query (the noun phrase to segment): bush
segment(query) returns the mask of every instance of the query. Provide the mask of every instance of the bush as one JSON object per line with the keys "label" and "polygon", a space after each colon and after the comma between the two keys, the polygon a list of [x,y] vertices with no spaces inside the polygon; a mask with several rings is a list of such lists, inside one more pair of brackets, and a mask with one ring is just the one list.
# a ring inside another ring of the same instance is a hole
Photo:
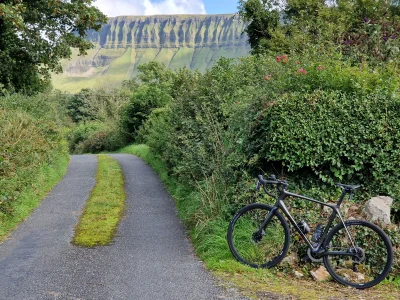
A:
{"label": "bush", "polygon": [[154,109],[149,116],[147,121],[144,124],[138,131],[138,141],[143,141],[147,145],[153,149],[160,149],[164,147],[168,143],[169,137],[168,135],[169,129],[170,114],[171,114],[169,106],[158,108]]}
{"label": "bush", "polygon": [[90,137],[97,132],[106,131],[108,126],[104,123],[99,121],[90,121],[92,122],[81,123],[70,129],[68,134],[67,137],[69,144],[69,148],[71,153],[75,153],[75,152],[77,145],[85,141]]}
{"label": "bush", "polygon": [[94,90],[88,89],[82,89],[79,93],[68,96],[65,104],[67,113],[74,123],[78,123],[91,121],[112,122],[117,123],[122,109],[129,101],[129,97],[131,93],[127,87],[123,87],[118,89],[105,90],[101,89]]}
{"label": "bush", "polygon": [[[264,202],[272,199],[259,199],[254,192],[254,174],[271,173],[286,177],[291,184],[289,189],[324,201],[337,200],[339,191],[332,182],[362,184],[362,191],[355,194],[361,205],[366,195],[389,194],[395,198],[394,208],[400,208],[400,191],[399,176],[400,156],[396,148],[400,130],[400,99],[398,95],[399,77],[396,69],[389,65],[384,69],[369,69],[367,65],[354,66],[326,56],[297,58],[281,55],[277,57],[250,57],[239,60],[222,59],[205,74],[185,74],[186,82],[177,80],[180,75],[176,73],[172,84],[177,87],[170,103],[165,107],[153,109],[137,132],[138,140],[151,146],[151,151],[161,157],[168,168],[168,175],[173,175],[191,196],[176,197],[187,224],[193,231],[194,238],[201,251],[209,251],[205,245],[220,239],[224,241],[227,223],[238,208],[252,202]],[[290,203],[291,209],[297,209],[299,220],[303,218],[314,228],[321,218],[327,219],[313,204],[295,200]],[[291,251],[301,258],[306,254],[307,246],[299,240],[294,240]],[[307,270],[312,267],[297,262],[295,266]],[[228,257],[225,243],[225,248],[220,248],[221,257]],[[393,247],[398,255],[398,243]]]}
{"label": "bush", "polygon": [[20,94],[7,95],[1,98],[0,104],[0,108],[9,111],[20,111],[24,112],[28,114],[35,119],[39,119],[50,120],[60,125],[65,125],[69,124],[69,122],[64,105],[68,98],[68,96],[58,92],[50,94],[39,94],[34,96],[28,97],[24,95]]}
{"label": "bush", "polygon": [[0,214],[12,214],[12,203],[17,199],[19,194],[28,186],[32,184],[35,180],[40,168],[45,165],[49,165],[59,157],[67,154],[65,142],[58,126],[53,121],[38,120],[34,119],[28,113],[8,110],[0,110]]}
{"label": "bush", "polygon": [[157,108],[163,107],[171,101],[171,97],[169,93],[157,86],[151,85],[142,85],[133,95],[131,100],[122,113],[121,122],[121,127],[124,132],[133,140],[137,137],[137,132],[144,123],[148,118],[152,111]]}
{"label": "bush", "polygon": [[71,153],[79,154],[86,153],[96,153],[104,151],[113,151],[125,145],[126,141],[123,135],[119,130],[118,126],[114,123],[105,123],[98,121],[90,121],[92,122],[81,123],[71,129],[68,134],[69,147]]}

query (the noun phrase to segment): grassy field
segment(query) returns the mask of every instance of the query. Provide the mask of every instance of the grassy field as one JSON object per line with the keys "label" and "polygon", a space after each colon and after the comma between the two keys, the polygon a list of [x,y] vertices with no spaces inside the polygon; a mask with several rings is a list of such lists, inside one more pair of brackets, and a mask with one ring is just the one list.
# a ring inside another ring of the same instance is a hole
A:
{"label": "grassy field", "polygon": [[[229,47],[213,48],[209,47],[193,48],[184,47],[178,48],[159,48],[137,49],[132,47],[124,49],[102,49],[90,50],[88,56],[82,57],[78,57],[76,53],[70,61],[63,61],[64,74],[53,74],[52,79],[54,88],[63,91],[74,93],[78,92],[84,88],[101,88],[105,86],[110,87],[119,86],[123,81],[131,78],[137,75],[139,65],[154,61],[160,62],[174,70],[185,67],[193,70],[197,69],[203,73],[214,64],[220,57],[233,58],[247,56],[249,50],[245,47]],[[89,70],[87,65],[91,65],[93,61],[99,62],[103,57],[105,65],[93,66]],[[85,73],[79,71],[88,69]],[[110,62],[108,65],[105,60]]]}

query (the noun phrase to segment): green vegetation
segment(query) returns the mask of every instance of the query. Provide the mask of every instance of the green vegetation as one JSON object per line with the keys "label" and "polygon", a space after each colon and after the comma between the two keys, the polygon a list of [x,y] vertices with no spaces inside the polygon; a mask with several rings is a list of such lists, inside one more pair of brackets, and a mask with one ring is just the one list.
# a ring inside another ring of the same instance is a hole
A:
{"label": "green vegetation", "polygon": [[63,136],[63,129],[61,125],[65,122],[65,117],[62,112],[62,106],[59,101],[63,97],[55,95],[29,97],[16,94],[12,96],[1,97],[0,102],[0,222],[1,226],[0,237],[2,238],[20,222],[26,218],[50,189],[58,182],[65,173],[68,162],[67,144]]}
{"label": "green vegetation", "polygon": [[[35,170],[36,177],[31,177],[32,184],[28,186],[24,186],[15,197],[11,205],[7,203],[7,213],[0,213],[0,242],[21,222],[27,218],[51,189],[59,182],[66,172],[69,159],[65,152],[64,154],[57,158],[50,164],[41,166]],[[5,202],[3,194],[2,197],[2,205]],[[19,180],[21,179],[15,176],[14,180]],[[10,189],[7,187],[6,191]],[[3,185],[6,182],[2,182]]]}
{"label": "green vegetation", "polygon": [[10,92],[16,91],[32,94],[50,89],[50,72],[61,72],[61,67],[58,61],[63,58],[69,58],[71,54],[70,47],[78,48],[80,54],[85,54],[86,50],[91,48],[92,44],[84,39],[89,29],[99,30],[102,24],[106,22],[106,18],[96,7],[92,6],[92,0],[60,1],[37,1],[23,0],[19,1],[5,0],[0,2],[0,94],[3,94],[3,88]]}
{"label": "green vegetation", "polygon": [[123,80],[128,80],[137,75],[139,66],[153,61],[161,63],[174,70],[185,67],[192,69],[198,69],[203,73],[221,57],[236,58],[248,55],[250,49],[246,41],[246,35],[241,35],[246,25],[232,15],[202,15],[190,16],[180,15],[178,16],[132,17],[124,17],[110,18],[108,24],[104,25],[99,33],[89,32],[89,40],[95,45],[96,49],[89,50],[87,56],[78,56],[75,51],[71,60],[62,60],[64,74],[52,74],[53,84],[56,89],[76,93],[85,88],[101,88],[105,85],[111,87],[120,86]]}
{"label": "green vegetation", "polygon": [[345,59],[355,64],[367,62],[373,65],[380,64],[395,63],[399,56],[400,37],[399,33],[400,15],[399,2],[388,0],[377,1],[373,0],[288,0],[280,3],[274,0],[239,0],[239,16],[250,25],[244,30],[248,35],[253,54],[260,54],[269,53],[274,55],[284,53],[306,54],[311,52],[317,55],[325,53],[331,55],[335,53],[341,53]]}
{"label": "green vegetation", "polygon": [[124,211],[126,195],[124,189],[124,181],[121,169],[118,163],[113,159],[105,155],[98,155],[99,162],[95,188],[91,192],[88,202],[86,204],[85,209],[75,230],[75,235],[73,239],[73,243],[78,246],[91,247],[101,245],[106,245],[110,244]]}
{"label": "green vegetation", "polygon": [[111,89],[107,90],[103,89],[94,90],[84,89],[80,92],[74,95],[67,96],[64,103],[66,108],[66,113],[74,123],[68,126],[67,136],[70,152],[77,154],[91,152],[112,151],[117,149],[126,144],[126,137],[122,132],[120,125],[120,121],[123,107],[125,107],[129,101],[131,91],[126,86],[117,90]]}
{"label": "green vegetation", "polygon": [[[133,154],[145,160],[160,176],[169,191],[175,200],[181,218],[188,224],[191,237],[196,249],[197,253],[212,272],[224,281],[228,289],[233,284],[245,295],[251,298],[259,299],[287,296],[291,296],[297,299],[322,299],[326,296],[350,299],[358,299],[362,297],[374,299],[396,299],[400,296],[400,292],[392,289],[399,283],[389,281],[372,289],[354,292],[354,290],[332,282],[316,282],[308,279],[304,280],[295,278],[293,266],[289,261],[283,261],[278,267],[271,269],[253,269],[237,262],[230,253],[226,241],[227,222],[221,219],[206,223],[200,222],[196,224],[191,224],[194,214],[201,214],[201,207],[209,205],[201,200],[201,192],[194,192],[193,189],[178,182],[174,177],[168,176],[169,168],[151,148],[141,143],[123,148],[118,152]],[[316,269],[320,265],[312,265]],[[311,266],[310,262],[304,266]]]}
{"label": "green vegetation", "polygon": [[[145,143],[165,166],[178,193],[173,192],[180,208],[182,217],[193,232],[194,241],[201,256],[207,258],[209,267],[223,267],[230,258],[225,239],[227,225],[234,212],[247,203],[272,201],[260,198],[252,191],[256,173],[274,173],[287,178],[291,184],[291,190],[327,201],[337,201],[339,191],[333,182],[361,183],[363,188],[356,196],[357,208],[347,209],[347,216],[362,218],[362,206],[371,195],[390,194],[395,200],[393,207],[393,222],[397,222],[399,205],[398,164],[396,143],[399,121],[398,72],[396,68],[359,67],[331,56],[278,56],[260,55],[236,60],[222,59],[204,74],[183,69],[174,72],[155,62],[142,66],[136,79],[126,83],[125,88],[131,91],[131,97],[121,108],[118,123],[124,140]],[[297,200],[290,203],[293,210],[313,228],[328,215],[311,205]],[[308,275],[316,267],[297,260],[288,268],[283,268],[289,275],[293,268]],[[301,258],[308,248],[298,240],[293,240],[290,254]],[[394,225],[385,229],[390,234],[397,256],[399,252],[398,228]],[[87,128],[91,122],[79,123],[76,128]],[[392,274],[397,274],[397,264]]]}
{"label": "green vegetation", "polygon": [[[230,254],[226,240],[227,226],[233,214],[244,205],[254,202],[271,203],[271,199],[254,192],[255,174],[273,173],[290,181],[290,190],[327,202],[337,200],[339,191],[333,182],[362,184],[352,203],[345,202],[343,213],[346,217],[363,218],[362,206],[373,195],[388,195],[394,198],[392,213],[393,225],[383,228],[392,240],[396,260],[391,276],[383,285],[362,293],[363,297],[399,296],[400,256],[399,226],[400,216],[400,158],[398,144],[400,128],[400,101],[398,51],[400,21],[397,1],[330,1],[331,6],[322,1],[289,0],[277,11],[270,0],[239,1],[241,20],[251,22],[247,30],[254,55],[239,59],[221,58],[203,73],[179,66],[203,66],[219,55],[206,47],[211,46],[230,58],[243,50],[229,50],[229,45],[217,45],[217,33],[237,39],[237,31],[224,33],[214,24],[217,17],[208,22],[200,22],[197,28],[199,47],[182,50],[187,41],[172,33],[177,32],[170,17],[143,17],[143,37],[162,19],[167,22],[158,30],[170,36],[166,42],[176,46],[173,51],[159,51],[159,42],[142,38],[135,41],[113,25],[106,26],[97,38],[98,55],[91,53],[91,61],[75,60],[71,70],[82,68],[95,79],[108,68],[111,76],[122,72],[136,76],[115,89],[105,83],[98,89],[84,90],[74,95],[60,95],[47,112],[21,100],[24,96],[14,95],[15,100],[0,104],[0,112],[12,120],[1,122],[2,130],[13,131],[7,127],[10,122],[20,124],[15,133],[1,136],[18,138],[19,128],[32,128],[36,154],[22,152],[14,157],[8,154],[20,152],[13,141],[7,142],[7,181],[11,176],[19,159],[25,167],[24,155],[54,156],[51,149],[61,149],[65,131],[70,151],[76,153],[112,151],[133,142],[139,144],[120,150],[142,157],[158,171],[175,199],[181,216],[189,230],[198,254],[213,271],[231,275],[234,282],[251,282],[262,291],[261,284],[267,281],[266,288],[285,294],[275,281],[289,283],[294,271],[301,272],[306,279],[319,265],[301,261],[308,247],[298,239],[293,238],[288,259],[272,270],[252,270],[235,261]],[[313,228],[328,215],[317,207],[300,200],[294,200],[289,202],[293,214],[304,220]],[[330,282],[317,285],[317,289],[334,289],[350,298],[351,293]],[[183,61],[174,71],[153,60],[162,61]],[[151,48],[150,53],[141,48],[123,49],[123,43]],[[51,142],[37,144],[44,132]],[[42,105],[47,96],[42,95],[34,101]],[[289,293],[295,295],[304,288],[290,288]],[[24,111],[15,111],[15,101],[22,107]],[[14,193],[17,183],[13,181],[9,186]],[[53,106],[60,113],[50,117]],[[251,295],[262,298],[263,294],[251,291]],[[6,214],[11,214],[6,204],[2,204]],[[131,20],[123,17],[126,26]],[[130,69],[124,66],[131,60]],[[186,60],[194,53],[192,61]]]}

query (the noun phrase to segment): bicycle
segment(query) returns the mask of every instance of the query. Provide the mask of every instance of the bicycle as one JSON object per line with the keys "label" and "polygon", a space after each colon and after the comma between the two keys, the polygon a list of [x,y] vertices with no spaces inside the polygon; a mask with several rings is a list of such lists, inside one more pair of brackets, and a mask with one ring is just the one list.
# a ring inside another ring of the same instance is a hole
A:
{"label": "bicycle", "polygon": [[[238,211],[234,216],[229,224],[227,236],[229,248],[234,257],[240,262],[255,268],[271,268],[280,263],[287,254],[290,243],[290,233],[289,224],[279,211],[280,209],[308,246],[307,256],[314,262],[323,262],[330,275],[339,283],[361,289],[369,288],[381,282],[390,272],[393,262],[393,251],[391,243],[387,235],[376,225],[364,220],[344,220],[339,209],[346,195],[349,194],[349,199],[352,199],[354,191],[361,186],[355,185],[336,184],[343,190],[339,199],[336,204],[329,204],[301,195],[293,193],[288,191],[288,182],[284,180],[278,180],[273,174],[266,181],[262,175],[258,175],[257,190],[262,186],[265,193],[275,198],[276,202],[274,206],[259,203],[249,204]],[[319,224],[310,241],[307,235],[310,231],[309,227],[304,221],[296,222],[283,201],[288,197],[292,197],[310,201],[331,208],[332,212],[326,225]],[[267,189],[267,185],[276,186],[277,194],[275,195]],[[332,228],[333,222],[337,215],[341,222]]]}

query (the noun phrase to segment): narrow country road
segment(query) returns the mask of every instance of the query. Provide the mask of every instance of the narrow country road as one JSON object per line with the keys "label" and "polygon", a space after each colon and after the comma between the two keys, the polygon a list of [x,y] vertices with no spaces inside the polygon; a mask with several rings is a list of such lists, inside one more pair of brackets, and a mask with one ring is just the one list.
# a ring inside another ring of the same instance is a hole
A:
{"label": "narrow country road", "polygon": [[109,246],[90,249],[75,247],[70,242],[73,235],[73,231],[91,190],[94,186],[97,167],[97,160],[95,155],[72,156],[67,174],[29,218],[0,245],[0,300],[59,299],[77,300],[126,299],[142,300],[151,299],[240,299],[225,294],[217,285],[215,279],[204,269],[202,264],[194,254],[177,215],[174,204],[158,177],[141,159],[131,155],[116,154],[111,156],[118,160],[124,172],[127,197],[127,209],[113,244]]}

